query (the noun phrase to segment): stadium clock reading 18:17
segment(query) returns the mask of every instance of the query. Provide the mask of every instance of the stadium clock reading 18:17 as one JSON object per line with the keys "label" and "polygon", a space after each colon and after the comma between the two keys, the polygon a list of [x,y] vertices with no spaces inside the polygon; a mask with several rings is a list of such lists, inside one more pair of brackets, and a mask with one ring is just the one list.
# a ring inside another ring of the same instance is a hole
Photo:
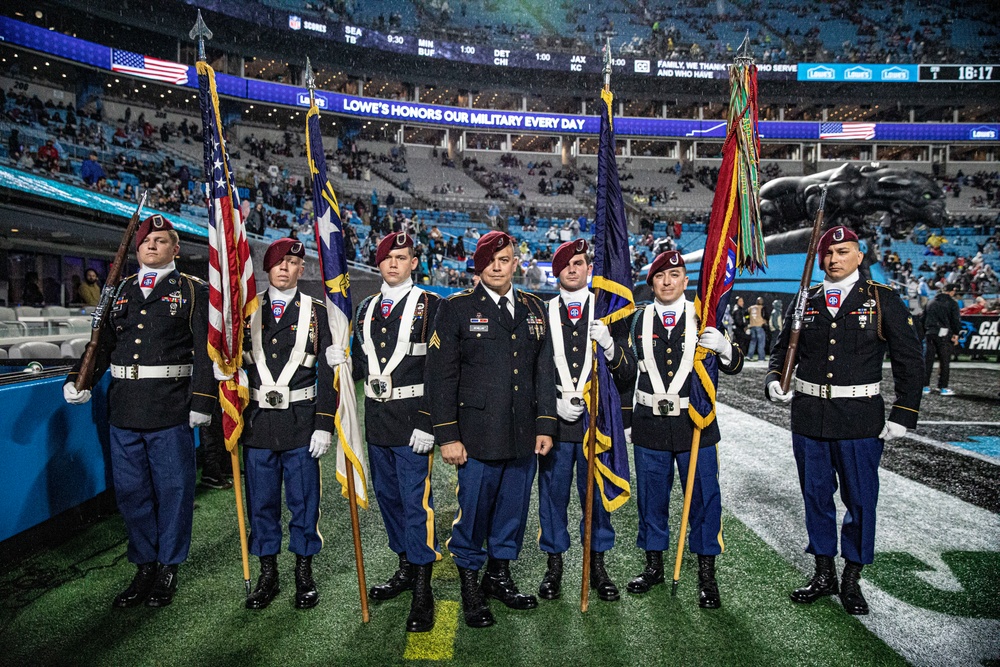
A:
{"label": "stadium clock reading 18:17", "polygon": [[919,65],[919,80],[924,81],[955,82],[995,82],[1000,81],[1000,66],[992,65]]}

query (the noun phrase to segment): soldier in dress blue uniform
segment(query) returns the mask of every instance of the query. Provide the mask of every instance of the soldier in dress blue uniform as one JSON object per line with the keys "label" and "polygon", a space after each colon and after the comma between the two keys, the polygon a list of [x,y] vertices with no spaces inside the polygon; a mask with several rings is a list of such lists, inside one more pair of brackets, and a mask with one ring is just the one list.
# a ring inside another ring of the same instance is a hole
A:
{"label": "soldier in dress blue uniform", "polygon": [[[657,255],[648,272],[647,283],[652,287],[654,302],[637,311],[631,321],[630,337],[632,352],[637,360],[638,374],[633,401],[631,436],[636,474],[639,523],[637,546],[646,552],[646,568],[628,584],[629,593],[644,594],[653,586],[664,582],[662,552],[669,548],[669,503],[676,464],[682,493],[687,480],[694,424],[689,416],[690,376],[696,345],[717,353],[721,372],[737,374],[744,364],[741,349],[715,328],[709,327],[698,337],[693,303],[686,301],[684,293],[688,283],[684,261],[679,252],[671,250]],[[719,608],[721,601],[715,575],[715,557],[724,550],[721,521],[721,495],[718,479],[719,468],[716,446],[720,440],[718,420],[714,420],[701,434],[690,514],[690,550],[699,556],[699,605],[703,608]]]}
{"label": "soldier in dress blue uniform", "polygon": [[[128,534],[128,559],[139,568],[130,585],[113,599],[114,607],[152,606],[169,606],[177,589],[177,566],[187,559],[191,538],[196,468],[192,428],[209,424],[217,399],[207,347],[208,288],[201,280],[176,271],[174,260],[179,251],[179,238],[171,223],[158,214],[143,220],[135,236],[140,272],[122,280],[114,298],[110,315],[101,336],[94,373],[95,381],[110,367],[113,375],[109,392],[110,452],[115,494]],[[91,391],[77,392],[74,385],[80,366],[78,362],[63,387],[65,400],[74,405],[88,402]]]}
{"label": "soldier in dress blue uniform", "polygon": [[[553,450],[538,461],[540,534],[539,546],[548,556],[547,569],[539,588],[539,597],[555,600],[560,594],[563,565],[562,554],[568,550],[570,543],[567,514],[574,469],[581,506],[586,502],[588,467],[583,449],[585,432],[583,392],[592,370],[592,340],[596,341],[605,357],[619,391],[628,392],[635,380],[635,360],[627,351],[628,325],[623,319],[616,324],[616,337],[600,319],[593,319],[594,297],[587,284],[591,269],[586,240],[581,239],[561,244],[552,258],[552,273],[559,279],[560,293],[547,304],[553,347],[557,397],[558,433]],[[595,490],[592,525],[591,584],[603,601],[616,601],[621,596],[606,571],[603,554],[613,548],[615,536],[609,513],[602,502],[599,490]],[[580,532],[583,543],[584,524],[581,518]]]}
{"label": "soldier in dress blue uniform", "polygon": [[[398,554],[399,568],[385,583],[371,588],[370,595],[375,600],[393,599],[405,590],[413,590],[407,631],[426,632],[434,626],[434,601],[430,583],[434,563],[441,558],[435,534],[431,479],[434,439],[424,382],[426,347],[440,298],[413,285],[411,276],[418,263],[412,238],[403,232],[388,235],[377,245],[376,260],[383,282],[380,292],[367,298],[359,305],[351,350],[354,380],[365,380],[365,428],[373,486],[388,535],[389,547]],[[331,366],[343,362],[343,351],[331,348]]]}
{"label": "soldier in dress blue uniform", "polygon": [[312,558],[324,545],[319,529],[321,477],[319,459],[330,449],[336,410],[332,368],[325,363],[326,350],[332,343],[325,306],[299,291],[297,284],[304,270],[305,249],[300,241],[286,238],[273,242],[266,251],[263,266],[269,277],[269,289],[260,294],[260,307],[249,319],[243,340],[249,341],[249,351],[244,353],[251,393],[245,413],[244,451],[248,504],[251,528],[250,552],[259,557],[261,571],[255,591],[245,600],[247,609],[265,609],[279,592],[277,557],[282,545],[281,490],[284,482],[286,504],[291,512],[289,550],[295,554],[296,608],[309,610],[320,601],[311,568]]}
{"label": "soldier in dress blue uniform", "polygon": [[[457,466],[459,510],[447,545],[459,570],[465,621],[471,627],[487,627],[495,621],[483,597],[494,597],[513,609],[537,608],[537,598],[520,593],[510,574],[509,561],[519,557],[536,466],[536,454],[547,455],[557,428],[556,401],[551,343],[547,329],[545,306],[537,297],[511,287],[516,260],[511,236],[495,230],[479,238],[473,261],[481,282],[473,289],[461,292],[441,302],[428,348],[427,383],[432,388],[430,404],[435,436],[445,462]],[[487,567],[480,586],[478,572],[485,563]]]}
{"label": "soldier in dress blue uniform", "polygon": [[[788,347],[794,305],[786,314],[785,323],[772,352],[769,371],[765,379],[765,393],[772,402],[791,402],[792,443],[805,505],[806,527],[809,539],[806,552],[816,556],[815,574],[807,584],[791,593],[792,601],[809,604],[824,596],[839,594],[845,610],[852,615],[868,614],[868,606],[858,583],[863,565],[873,563],[879,464],[885,441],[897,438],[916,426],[923,382],[921,346],[909,312],[898,295],[889,287],[863,278],[858,271],[863,258],[856,233],[845,227],[835,227],[825,232],[818,245],[817,258],[826,278],[810,290],[798,344],[797,367],[793,385],[787,393],[781,391],[780,378]],[[883,358],[890,352],[896,399],[886,420],[880,388]],[[840,536],[840,553],[846,562],[839,585],[833,559],[837,554],[837,512],[833,497],[839,486],[846,509]]]}

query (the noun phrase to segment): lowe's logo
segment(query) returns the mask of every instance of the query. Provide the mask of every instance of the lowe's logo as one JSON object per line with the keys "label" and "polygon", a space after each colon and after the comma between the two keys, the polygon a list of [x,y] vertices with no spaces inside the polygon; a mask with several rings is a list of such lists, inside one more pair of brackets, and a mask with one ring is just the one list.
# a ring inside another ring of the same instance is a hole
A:
{"label": "lowe's logo", "polygon": [[970,139],[977,140],[996,140],[998,136],[997,130],[989,127],[978,127],[970,130]]}
{"label": "lowe's logo", "polygon": [[871,80],[873,73],[871,69],[866,67],[857,66],[855,67],[846,69],[844,72],[844,80]]}
{"label": "lowe's logo", "polygon": [[893,66],[889,68],[883,69],[881,73],[881,79],[885,81],[908,81],[910,78],[910,72],[902,68]]}
{"label": "lowe's logo", "polygon": [[[303,106],[310,106],[310,99],[308,93],[298,93],[297,100],[298,105]],[[317,107],[321,109],[325,109],[328,107],[326,98],[320,95],[316,94],[315,99]]]}
{"label": "lowe's logo", "polygon": [[807,69],[806,75],[808,80],[834,80],[836,77],[835,71],[831,68],[822,65]]}

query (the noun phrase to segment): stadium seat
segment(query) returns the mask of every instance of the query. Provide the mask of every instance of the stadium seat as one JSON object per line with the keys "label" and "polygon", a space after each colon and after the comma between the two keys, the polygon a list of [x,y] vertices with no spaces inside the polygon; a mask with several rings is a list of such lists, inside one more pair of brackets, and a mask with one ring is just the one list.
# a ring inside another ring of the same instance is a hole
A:
{"label": "stadium seat", "polygon": [[38,341],[30,341],[13,345],[8,349],[9,359],[57,359],[62,358],[60,347],[53,343]]}
{"label": "stadium seat", "polygon": [[8,357],[8,353],[6,349],[4,348],[0,348],[0,359],[7,359]]}
{"label": "stadium seat", "polygon": [[62,358],[69,358],[76,359],[82,357],[84,351],[89,340],[86,338],[77,338],[61,342],[60,348]]}
{"label": "stadium seat", "polygon": [[41,315],[45,317],[69,317],[73,312],[68,308],[57,306],[46,306],[41,309]]}
{"label": "stadium seat", "polygon": [[42,308],[25,306],[18,306],[14,308],[18,320],[25,317],[42,317]]}

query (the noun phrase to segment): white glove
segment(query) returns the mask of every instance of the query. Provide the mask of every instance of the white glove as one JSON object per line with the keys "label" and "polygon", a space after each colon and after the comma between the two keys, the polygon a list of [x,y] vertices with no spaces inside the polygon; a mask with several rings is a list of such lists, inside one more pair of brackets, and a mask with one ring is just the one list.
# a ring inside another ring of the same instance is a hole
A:
{"label": "white glove", "polygon": [[590,338],[598,343],[602,349],[607,350],[613,349],[614,345],[614,341],[609,329],[601,320],[596,319],[590,323],[589,334]]}
{"label": "white glove", "polygon": [[321,430],[315,430],[311,437],[309,448],[310,455],[314,458],[318,459],[328,452],[330,448],[332,440],[332,432]]}
{"label": "white glove", "polygon": [[560,418],[567,422],[573,423],[580,418],[584,410],[583,404],[578,405],[574,405],[567,399],[561,398],[557,398],[557,412]]}
{"label": "white glove", "polygon": [[340,365],[346,363],[346,355],[344,350],[335,345],[331,345],[326,350],[326,359],[328,364],[331,368],[335,368]]}
{"label": "white glove", "polygon": [[87,390],[77,391],[73,382],[66,382],[63,387],[63,393],[65,401],[70,404],[77,405],[81,405],[87,403],[91,397],[91,391]]}
{"label": "white glove", "polygon": [[794,392],[790,390],[788,393],[783,393],[781,389],[780,381],[771,381],[767,386],[768,398],[773,402],[777,402],[786,403],[791,401]]}
{"label": "white glove", "polygon": [[629,427],[625,429],[624,428],[624,432],[626,443],[632,444],[632,436],[631,438],[632,429],[633,428]]}
{"label": "white glove", "polygon": [[907,432],[907,428],[897,423],[891,421],[887,421],[879,436],[879,438],[886,442],[905,436]]}
{"label": "white glove", "polygon": [[212,415],[194,411],[190,411],[189,416],[189,427],[192,429],[202,426],[209,426],[212,421]]}
{"label": "white glove", "polygon": [[225,381],[232,380],[234,375],[230,374],[225,374],[216,362],[213,361],[213,374],[216,380],[220,382]]}
{"label": "white glove", "polygon": [[434,442],[434,436],[419,429],[414,429],[409,440],[409,445],[415,454],[426,454],[433,450]]}
{"label": "white glove", "polygon": [[723,364],[727,364],[731,361],[732,347],[730,343],[722,333],[718,329],[711,327],[707,327],[699,338],[698,345],[704,348],[714,351],[718,355],[720,360]]}

